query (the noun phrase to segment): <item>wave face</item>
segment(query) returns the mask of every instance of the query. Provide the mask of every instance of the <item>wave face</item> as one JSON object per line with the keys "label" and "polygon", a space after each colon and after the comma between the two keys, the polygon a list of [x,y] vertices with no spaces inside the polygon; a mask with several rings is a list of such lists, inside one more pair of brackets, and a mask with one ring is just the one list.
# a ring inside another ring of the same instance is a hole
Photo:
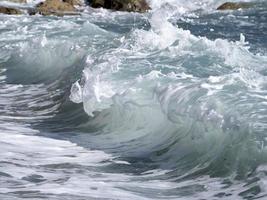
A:
{"label": "wave face", "polygon": [[254,7],[247,10],[218,12],[214,9],[224,1],[203,0],[194,2],[181,0],[150,0],[152,9],[149,13],[143,14],[112,12],[87,8],[79,17],[0,16],[0,193],[1,199],[103,199],[188,199],[192,200],[207,199],[267,199],[267,194],[267,72],[267,43],[266,39],[267,25],[267,4],[263,1],[255,1]]}

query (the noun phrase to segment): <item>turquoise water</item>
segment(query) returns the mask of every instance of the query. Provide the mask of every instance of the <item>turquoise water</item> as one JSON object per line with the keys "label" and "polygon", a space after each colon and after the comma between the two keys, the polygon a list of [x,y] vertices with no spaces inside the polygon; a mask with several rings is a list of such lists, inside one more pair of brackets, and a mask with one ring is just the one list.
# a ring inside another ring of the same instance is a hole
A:
{"label": "turquoise water", "polygon": [[86,8],[80,16],[53,17],[33,16],[0,16],[0,199],[76,199],[173,199],[206,200],[267,199],[267,142],[266,138],[267,122],[267,71],[267,9],[265,1],[257,1],[253,8],[245,10],[219,12],[214,9],[223,1],[204,0],[195,2],[174,0],[158,1],[150,1],[152,9],[149,13],[141,14],[108,11]]}

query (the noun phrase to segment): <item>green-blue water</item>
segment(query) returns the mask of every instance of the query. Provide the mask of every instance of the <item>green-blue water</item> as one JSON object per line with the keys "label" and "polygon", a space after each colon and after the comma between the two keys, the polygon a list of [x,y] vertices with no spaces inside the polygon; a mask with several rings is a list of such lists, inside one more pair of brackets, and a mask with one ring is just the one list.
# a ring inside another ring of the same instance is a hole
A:
{"label": "green-blue water", "polygon": [[35,16],[12,16],[0,15],[0,199],[6,200],[29,199],[87,200],[96,199],[154,199],[210,200],[267,199],[267,34],[267,7],[265,1],[257,1],[254,7],[248,10],[226,11],[215,11],[216,7],[225,1],[200,0],[196,1],[170,0],[163,1],[151,0],[150,4],[152,8],[150,12],[143,14],[116,12],[86,8],[80,16],[51,17]]}

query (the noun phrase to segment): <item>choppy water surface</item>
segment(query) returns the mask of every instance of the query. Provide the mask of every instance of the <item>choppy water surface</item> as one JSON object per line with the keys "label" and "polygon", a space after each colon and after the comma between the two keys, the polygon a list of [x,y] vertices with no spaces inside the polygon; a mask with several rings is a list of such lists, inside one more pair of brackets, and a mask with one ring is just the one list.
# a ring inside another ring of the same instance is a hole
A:
{"label": "choppy water surface", "polygon": [[139,14],[86,9],[81,16],[55,17],[29,16],[0,16],[0,199],[8,200],[23,199],[58,199],[62,200],[107,199],[169,199],[210,200],[267,199],[267,34],[267,9],[265,1],[257,1],[255,7],[247,10],[218,12],[214,8],[224,1],[182,1],[177,0],[159,1],[150,1],[153,10],[149,13]]}

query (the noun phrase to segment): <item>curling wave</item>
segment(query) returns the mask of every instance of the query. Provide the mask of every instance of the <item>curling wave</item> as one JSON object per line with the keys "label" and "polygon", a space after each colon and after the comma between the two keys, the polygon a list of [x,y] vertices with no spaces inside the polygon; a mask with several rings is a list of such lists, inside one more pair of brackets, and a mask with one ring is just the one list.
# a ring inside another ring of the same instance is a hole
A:
{"label": "curling wave", "polygon": [[[0,197],[8,199],[25,198],[77,199],[85,198],[130,199],[241,199],[266,198],[266,165],[267,159],[266,139],[267,55],[264,40],[250,39],[249,33],[236,31],[226,39],[220,37],[225,31],[219,23],[221,21],[229,26],[237,27],[242,31],[244,26],[249,26],[253,31],[257,25],[263,32],[266,28],[266,8],[254,8],[250,10],[219,13],[213,10],[220,2],[207,0],[194,3],[185,1],[154,1],[150,2],[153,10],[146,14],[122,13],[112,13],[102,10],[85,10],[81,17],[12,17],[0,16],[0,49],[0,76],[1,88],[0,105],[1,109],[0,124],[1,178]],[[259,24],[248,23],[248,18],[257,19]],[[206,29],[193,28],[202,26],[204,20]],[[211,16],[216,23],[209,21]],[[260,11],[262,16],[257,18]]]}

